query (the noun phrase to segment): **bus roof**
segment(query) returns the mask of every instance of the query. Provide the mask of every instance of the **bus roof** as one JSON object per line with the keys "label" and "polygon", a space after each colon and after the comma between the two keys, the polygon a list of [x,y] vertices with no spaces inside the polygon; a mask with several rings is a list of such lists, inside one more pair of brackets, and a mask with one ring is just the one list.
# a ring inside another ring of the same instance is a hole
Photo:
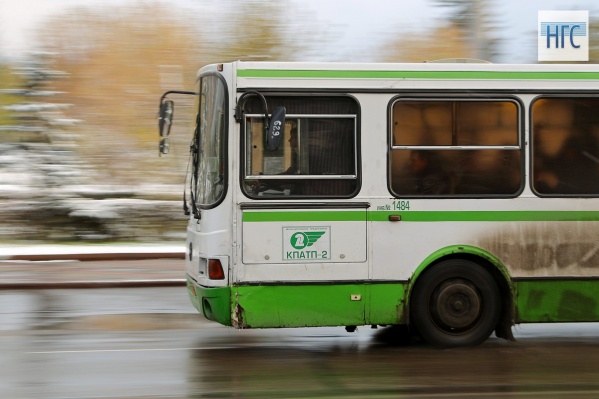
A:
{"label": "bus roof", "polygon": [[[413,89],[433,88],[442,89],[452,87],[467,89],[484,87],[490,89],[554,89],[599,90],[599,64],[502,64],[457,62],[397,63],[352,63],[330,62],[251,62],[237,61],[229,64],[236,79],[238,89],[263,88],[284,88],[363,89]],[[215,64],[201,68],[200,73],[216,69]]]}

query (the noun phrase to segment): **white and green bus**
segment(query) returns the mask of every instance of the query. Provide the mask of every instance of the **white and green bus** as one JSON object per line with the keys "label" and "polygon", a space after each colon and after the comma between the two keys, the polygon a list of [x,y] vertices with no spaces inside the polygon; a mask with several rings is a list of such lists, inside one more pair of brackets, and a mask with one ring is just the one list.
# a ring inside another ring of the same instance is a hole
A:
{"label": "white and green bus", "polygon": [[320,326],[344,326],[350,331],[361,325],[407,325],[430,344],[447,347],[480,344],[492,334],[512,340],[512,325],[519,323],[599,321],[599,68],[594,65],[501,65],[482,63],[438,63],[402,64],[235,62],[205,66],[199,70],[197,92],[167,92],[161,99],[160,123],[162,152],[166,152],[174,104],[170,94],[187,94],[197,96],[196,126],[191,143],[191,166],[185,196],[190,215],[187,230],[187,285],[192,304],[208,319],[238,329]]}

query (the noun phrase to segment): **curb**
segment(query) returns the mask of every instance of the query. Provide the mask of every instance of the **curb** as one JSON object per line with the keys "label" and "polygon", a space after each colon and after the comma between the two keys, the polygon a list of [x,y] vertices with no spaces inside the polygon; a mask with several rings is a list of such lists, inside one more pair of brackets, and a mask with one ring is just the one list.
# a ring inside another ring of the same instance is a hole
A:
{"label": "curb", "polygon": [[59,289],[95,289],[118,288],[140,288],[163,287],[181,287],[186,285],[186,279],[164,279],[160,280],[124,280],[102,281],[75,281],[53,282],[12,282],[0,283],[0,291],[13,290],[36,290]]}
{"label": "curb", "polygon": [[137,260],[160,259],[185,259],[185,252],[160,252],[148,253],[138,252],[136,253],[99,253],[73,254],[69,253],[59,254],[24,254],[0,256],[0,260],[27,261],[54,261],[58,260],[97,261]]}
{"label": "curb", "polygon": [[[181,287],[186,285],[186,278],[161,278],[153,279],[94,280],[50,281],[0,281],[0,291],[15,290],[36,290],[59,289],[85,289],[118,288]],[[112,252],[76,253],[12,254],[0,255],[0,261],[18,261],[33,262],[56,261],[79,261],[83,262],[102,261],[121,261],[167,259],[185,259],[185,253],[181,251],[166,251],[164,252]]]}

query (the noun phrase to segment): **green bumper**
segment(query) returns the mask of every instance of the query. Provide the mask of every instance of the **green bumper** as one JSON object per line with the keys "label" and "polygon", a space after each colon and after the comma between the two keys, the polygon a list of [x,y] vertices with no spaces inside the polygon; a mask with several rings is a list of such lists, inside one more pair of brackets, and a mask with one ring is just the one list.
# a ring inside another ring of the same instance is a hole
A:
{"label": "green bumper", "polygon": [[196,309],[208,319],[224,325],[240,328],[268,328],[365,325],[376,324],[405,324],[405,296],[407,283],[377,284],[319,284],[285,285],[252,285],[215,288],[201,287],[188,276],[187,285],[191,300]]}

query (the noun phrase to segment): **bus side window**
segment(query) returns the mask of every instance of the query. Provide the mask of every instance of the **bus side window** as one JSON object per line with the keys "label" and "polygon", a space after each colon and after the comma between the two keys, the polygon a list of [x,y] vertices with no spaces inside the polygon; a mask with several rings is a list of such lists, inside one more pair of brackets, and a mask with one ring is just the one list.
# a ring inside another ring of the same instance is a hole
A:
{"label": "bus side window", "polygon": [[412,196],[513,195],[520,189],[522,181],[521,152],[519,141],[518,107],[514,101],[486,100],[400,99],[393,104],[393,125],[390,173],[392,192],[399,196]]}
{"label": "bus side window", "polygon": [[596,110],[599,105],[599,100],[595,98],[563,98],[542,98],[535,101],[532,106],[532,138],[533,156],[532,163],[534,191],[543,195],[599,195],[599,149],[598,145],[599,125],[599,118],[596,114]]}
{"label": "bus side window", "polygon": [[282,144],[277,151],[265,151],[260,133],[262,129],[262,118],[258,116],[247,117],[245,131],[245,183],[242,187],[247,196],[263,198],[271,196],[298,197],[348,197],[356,193],[358,184],[357,167],[357,108],[353,99],[341,97],[332,99],[320,99],[312,97],[299,98],[273,97],[273,101],[279,101],[287,110],[286,124]]}

